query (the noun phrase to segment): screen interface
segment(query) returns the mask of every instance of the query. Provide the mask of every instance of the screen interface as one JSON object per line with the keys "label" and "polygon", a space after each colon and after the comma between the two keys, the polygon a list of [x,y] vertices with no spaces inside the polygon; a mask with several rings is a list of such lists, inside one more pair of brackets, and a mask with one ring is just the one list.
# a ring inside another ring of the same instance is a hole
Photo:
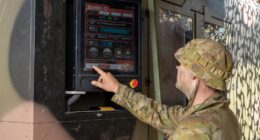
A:
{"label": "screen interface", "polygon": [[135,16],[136,6],[126,5],[112,6],[112,4],[87,2],[85,2],[84,7],[84,52],[85,50],[84,59],[84,71],[92,71],[92,66],[94,65],[99,67],[106,71],[119,72],[135,72],[136,68],[137,48],[135,48],[136,44],[135,33],[136,33],[135,28]]}

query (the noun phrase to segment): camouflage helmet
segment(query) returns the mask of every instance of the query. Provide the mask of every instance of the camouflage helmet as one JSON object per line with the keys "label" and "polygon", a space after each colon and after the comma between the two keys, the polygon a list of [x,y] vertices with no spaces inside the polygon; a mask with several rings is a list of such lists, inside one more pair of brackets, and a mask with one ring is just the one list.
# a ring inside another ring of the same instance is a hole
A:
{"label": "camouflage helmet", "polygon": [[183,47],[177,50],[175,54],[176,59],[183,65],[187,68],[191,70],[192,74],[194,75],[205,82],[209,87],[219,90],[225,90],[226,86],[225,84],[225,80],[231,75],[231,73],[233,66],[232,57],[228,51],[220,44],[211,40],[207,39],[194,39],[189,42]]}

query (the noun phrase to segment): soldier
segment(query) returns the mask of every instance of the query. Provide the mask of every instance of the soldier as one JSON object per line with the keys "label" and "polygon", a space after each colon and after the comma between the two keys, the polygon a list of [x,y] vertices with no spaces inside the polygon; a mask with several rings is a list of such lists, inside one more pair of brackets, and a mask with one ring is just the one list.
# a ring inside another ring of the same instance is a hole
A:
{"label": "soldier", "polygon": [[159,103],[139,93],[138,93],[124,85],[120,84],[110,73],[107,73],[96,67],[93,67],[100,75],[97,81],[91,81],[92,84],[109,92],[115,93],[111,100],[120,105],[128,110],[139,119],[149,124],[158,130],[163,132],[168,140],[240,140],[241,138],[240,127],[236,118],[232,111],[229,108],[229,100],[227,100],[223,94],[225,87],[225,81],[231,74],[233,66],[231,55],[227,52],[223,46],[211,40],[205,39],[194,39],[178,50],[175,54],[176,59],[181,63],[177,68],[178,69],[176,87],[179,89],[185,94],[189,101],[187,107],[175,106],[170,107]]}

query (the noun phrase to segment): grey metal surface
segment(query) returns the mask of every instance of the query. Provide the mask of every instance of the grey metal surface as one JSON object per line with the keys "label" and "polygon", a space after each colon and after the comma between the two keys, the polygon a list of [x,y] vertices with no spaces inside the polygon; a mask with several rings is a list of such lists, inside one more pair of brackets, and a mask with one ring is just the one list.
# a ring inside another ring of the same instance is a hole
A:
{"label": "grey metal surface", "polygon": [[218,19],[223,20],[224,20],[225,15],[224,0],[206,0],[206,4],[212,16]]}

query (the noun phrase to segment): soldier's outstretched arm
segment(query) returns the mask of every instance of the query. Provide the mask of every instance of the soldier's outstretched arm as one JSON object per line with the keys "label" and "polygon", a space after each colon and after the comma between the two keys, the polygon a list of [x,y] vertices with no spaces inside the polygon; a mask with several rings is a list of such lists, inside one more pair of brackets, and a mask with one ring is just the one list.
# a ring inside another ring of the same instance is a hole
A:
{"label": "soldier's outstretched arm", "polygon": [[135,116],[141,120],[149,124],[159,130],[162,131],[167,134],[171,134],[172,132],[176,127],[179,122],[180,119],[182,119],[184,110],[183,108],[179,106],[174,107],[170,107],[161,104],[152,99],[149,98],[139,93],[137,93],[132,89],[131,89],[126,86],[121,84],[116,80],[112,74],[104,72],[104,71],[97,67],[92,67],[99,73],[100,77],[95,82],[95,80],[91,82],[93,85],[103,89],[106,91],[115,93],[113,97],[112,96],[112,101],[113,101],[118,104],[125,108],[129,111]]}
{"label": "soldier's outstretched arm", "polygon": [[136,92],[132,89],[128,87],[125,85],[120,84],[118,90],[114,95],[111,100],[116,103],[127,109],[129,111],[136,117],[142,121],[149,124],[158,130],[170,135],[175,129],[181,119],[182,119],[184,110],[181,106],[169,107],[158,102],[141,94]]}

